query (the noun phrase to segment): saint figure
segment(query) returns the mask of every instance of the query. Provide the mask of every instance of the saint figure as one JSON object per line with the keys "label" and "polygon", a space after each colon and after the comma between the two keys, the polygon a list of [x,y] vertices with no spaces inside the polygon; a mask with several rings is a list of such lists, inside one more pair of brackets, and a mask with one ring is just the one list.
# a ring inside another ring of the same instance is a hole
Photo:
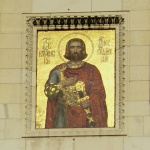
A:
{"label": "saint figure", "polygon": [[87,57],[86,48],[85,44],[83,40],[78,38],[74,38],[69,40],[66,45],[66,49],[64,57],[69,60],[67,63],[63,63],[53,68],[50,72],[49,77],[45,85],[45,91],[44,89],[45,94],[48,98],[47,103],[46,119],[45,124],[45,128],[92,128],[107,127],[107,108],[105,99],[106,97],[105,91],[101,75],[97,67],[84,61],[83,60]]}

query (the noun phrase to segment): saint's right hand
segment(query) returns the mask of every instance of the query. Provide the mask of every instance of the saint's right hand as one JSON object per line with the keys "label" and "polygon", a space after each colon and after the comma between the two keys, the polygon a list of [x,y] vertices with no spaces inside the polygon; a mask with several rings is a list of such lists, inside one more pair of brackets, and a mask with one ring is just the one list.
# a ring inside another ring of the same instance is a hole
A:
{"label": "saint's right hand", "polygon": [[71,77],[72,78],[67,78],[67,79],[61,82],[62,87],[70,86],[75,84],[78,80],[75,76],[75,78]]}

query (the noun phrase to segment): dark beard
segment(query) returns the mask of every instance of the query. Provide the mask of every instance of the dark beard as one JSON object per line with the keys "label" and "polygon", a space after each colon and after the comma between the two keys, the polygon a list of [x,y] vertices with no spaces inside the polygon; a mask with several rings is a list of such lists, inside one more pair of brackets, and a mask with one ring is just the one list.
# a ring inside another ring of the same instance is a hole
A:
{"label": "dark beard", "polygon": [[85,59],[87,56],[87,55],[85,51],[82,51],[78,53],[76,52],[72,54],[69,50],[68,52],[65,53],[64,57],[69,60],[76,61]]}
{"label": "dark beard", "polygon": [[78,61],[83,59],[82,53],[72,53],[74,54],[70,54],[70,60],[74,61]]}

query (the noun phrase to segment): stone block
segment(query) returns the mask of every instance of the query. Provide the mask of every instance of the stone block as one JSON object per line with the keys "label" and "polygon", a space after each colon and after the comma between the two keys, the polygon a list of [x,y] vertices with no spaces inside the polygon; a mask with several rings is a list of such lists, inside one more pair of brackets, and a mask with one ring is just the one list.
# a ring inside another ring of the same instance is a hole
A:
{"label": "stone block", "polygon": [[143,123],[144,125],[143,121],[144,121],[143,117],[128,117],[128,122],[127,120],[128,124],[127,127],[128,125],[128,133],[127,131],[128,135],[129,136],[143,136],[143,131],[144,127]]}
{"label": "stone block", "polygon": [[21,14],[1,14],[1,32],[4,33],[21,33]]}
{"label": "stone block", "polygon": [[[54,12],[84,12],[91,11],[91,0],[86,0],[86,2],[84,1],[75,0],[71,1],[69,0],[61,1],[57,1],[57,4],[55,0],[42,0],[44,1],[38,0],[33,0],[32,7],[32,12],[35,13],[40,13],[51,12],[49,11]],[[82,7],[85,5],[86,3],[86,7]]]}
{"label": "stone block", "polygon": [[1,32],[0,37],[0,48],[2,49],[6,49],[4,48],[8,49],[9,48],[14,49],[21,48],[21,34],[3,34],[5,33],[2,34]]}
{"label": "stone block", "polygon": [[67,138],[69,137],[52,137],[48,138],[44,138],[32,139],[30,138],[26,139],[26,149],[29,150],[54,150],[58,149],[61,150],[65,150],[69,149],[70,150],[74,150],[75,146],[74,143],[74,139],[73,137]]}
{"label": "stone block", "polygon": [[25,144],[26,150],[38,150],[37,143],[37,139],[29,138],[25,140]]}
{"label": "stone block", "polygon": [[149,137],[125,137],[124,140],[124,149],[122,150],[149,150],[150,146],[150,141],[149,143],[150,139]]}
{"label": "stone block", "polygon": [[145,10],[150,9],[150,1],[148,0],[123,0],[123,10]]}
{"label": "stone block", "polygon": [[127,116],[145,116],[149,115],[150,111],[149,113],[149,101],[130,101],[129,103],[128,101],[127,108]]}
{"label": "stone block", "polygon": [[5,105],[4,104],[0,104],[0,118],[6,118],[6,112]]}
{"label": "stone block", "polygon": [[111,11],[122,10],[122,1],[120,0],[113,0],[113,3],[110,3],[110,0],[106,0],[102,2],[101,2],[98,0],[92,0],[92,5],[91,3],[92,9],[92,11]]}
{"label": "stone block", "polygon": [[20,1],[18,0],[11,0],[13,1],[7,0],[2,0],[0,3],[0,13],[13,13],[20,12]]}
{"label": "stone block", "polygon": [[5,126],[5,119],[0,119],[0,130],[3,130],[4,132]]}
{"label": "stone block", "polygon": [[4,139],[4,130],[0,130],[0,140]]}
{"label": "stone block", "polygon": [[[49,139],[47,138],[48,139],[44,139],[38,138],[40,139],[37,139],[36,143],[37,141],[37,145],[38,149],[42,149],[40,150],[44,149],[42,150],[46,149],[51,150],[52,146],[51,144],[49,147]],[[52,148],[55,149],[55,145],[53,144],[54,147]],[[61,147],[60,143],[59,146]],[[57,142],[57,144],[58,144],[58,143]],[[68,147],[68,149],[69,149],[69,148]]]}
{"label": "stone block", "polygon": [[10,139],[6,140],[7,139],[3,140],[0,140],[0,149],[3,150],[11,150],[9,149],[14,150],[25,150],[25,139],[12,139],[8,140]]}
{"label": "stone block", "polygon": [[0,79],[0,83],[21,83],[21,69],[0,69],[0,74],[1,78]]}
{"label": "stone block", "polygon": [[[70,137],[70,138],[59,138],[59,140],[57,140],[60,143],[58,144],[60,148],[60,150],[66,150],[66,149],[73,150],[75,149],[75,141],[74,141],[74,138],[72,138]],[[49,148],[51,147],[52,144],[52,142],[49,143]],[[52,148],[50,150],[53,150]],[[56,139],[55,139],[56,140]],[[51,143],[51,144],[50,144]],[[56,146],[57,147],[57,146]]]}
{"label": "stone block", "polygon": [[20,104],[7,104],[8,116],[8,118],[20,118],[20,114],[21,110],[20,108]]}
{"label": "stone block", "polygon": [[149,64],[150,57],[149,54],[150,53],[149,46],[130,46],[129,57],[129,58],[130,65],[134,65],[143,66],[141,65],[145,66],[148,66]]}
{"label": "stone block", "polygon": [[0,57],[1,55],[0,64],[0,68],[21,68],[21,49],[0,49]]}
{"label": "stone block", "polygon": [[146,30],[148,31],[130,31],[130,44],[131,46],[135,45],[139,45],[139,46],[143,45],[146,46],[150,45],[150,38],[149,34],[150,36],[150,31]]}
{"label": "stone block", "polygon": [[130,81],[139,81],[137,80],[141,81],[145,80],[148,81],[149,79],[149,66],[130,66]]}
{"label": "stone block", "polygon": [[150,116],[145,116],[144,119],[144,136],[150,136]]}
{"label": "stone block", "polygon": [[1,98],[0,103],[8,104],[8,103],[12,104],[13,103],[20,103],[20,85],[18,84],[12,84],[8,83],[10,84],[0,84],[0,94]]}
{"label": "stone block", "polygon": [[84,137],[80,138],[75,138],[75,148],[78,150],[82,150],[84,149],[89,150],[93,149],[91,150],[101,150],[99,149],[106,150],[123,150],[123,137]]}
{"label": "stone block", "polygon": [[[49,140],[48,145],[49,143],[49,150],[57,149],[61,149],[61,145],[58,143],[62,143],[60,141],[63,139],[60,137],[56,137],[54,138],[50,137]],[[52,146],[52,145],[54,145],[53,149]],[[72,150],[72,149],[73,148],[69,149]],[[64,139],[65,139],[65,138],[64,137]],[[71,137],[71,139],[72,139],[72,138]],[[70,148],[70,147],[69,146],[69,148]]]}
{"label": "stone block", "polygon": [[129,99],[130,101],[134,101],[138,100],[136,101],[141,100],[149,100],[149,81],[131,81],[133,82],[129,82]]}
{"label": "stone block", "polygon": [[[0,119],[0,140],[3,139],[4,139],[4,135],[5,127],[5,119]],[[1,108],[0,107],[0,109],[1,109]]]}
{"label": "stone block", "polygon": [[130,14],[130,22],[129,20],[130,26],[130,30],[150,30],[150,10],[144,10],[142,11],[131,11]]}
{"label": "stone block", "polygon": [[32,13],[32,0],[21,0],[21,12],[24,13]]}
{"label": "stone block", "polygon": [[18,138],[19,139],[21,137],[20,132],[20,119],[6,119],[5,134],[5,139],[17,139]]}

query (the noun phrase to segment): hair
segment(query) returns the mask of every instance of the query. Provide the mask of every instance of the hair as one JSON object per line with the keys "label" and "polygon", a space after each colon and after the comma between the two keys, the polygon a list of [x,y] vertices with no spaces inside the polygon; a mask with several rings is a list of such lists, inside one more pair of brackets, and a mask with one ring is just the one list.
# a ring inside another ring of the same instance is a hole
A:
{"label": "hair", "polygon": [[85,43],[82,39],[76,38],[72,38],[74,39],[71,39],[67,42],[66,47],[66,49],[64,57],[69,60],[70,60],[71,56],[70,58],[70,44],[73,42],[80,42],[82,46],[82,52],[81,50],[82,60],[86,58],[87,56]]}

